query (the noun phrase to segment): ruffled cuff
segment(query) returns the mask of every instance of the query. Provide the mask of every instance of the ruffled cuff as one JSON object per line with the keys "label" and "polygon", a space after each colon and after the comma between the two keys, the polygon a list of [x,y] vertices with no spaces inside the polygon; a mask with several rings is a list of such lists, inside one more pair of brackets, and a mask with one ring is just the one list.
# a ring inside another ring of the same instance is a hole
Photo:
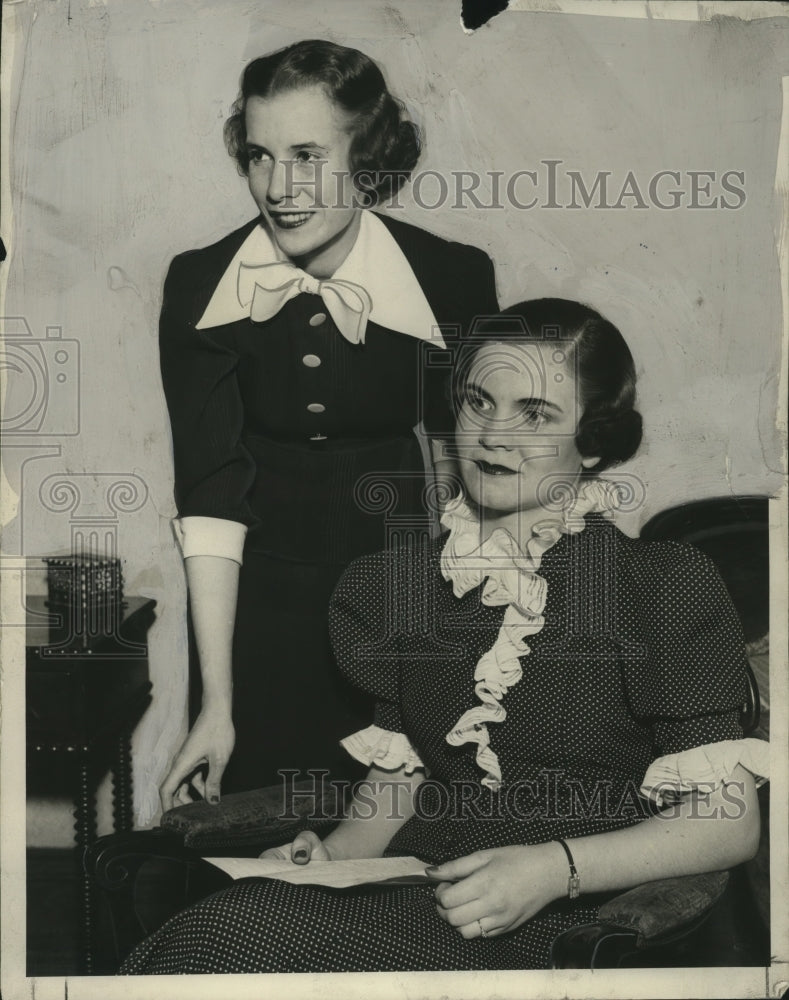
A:
{"label": "ruffled cuff", "polygon": [[374,724],[341,740],[341,744],[348,753],[357,760],[369,766],[375,766],[385,770],[398,770],[404,766],[406,774],[411,774],[417,769],[424,769],[425,767],[412,745],[404,734],[382,729]]}
{"label": "ruffled cuff", "polygon": [[172,521],[176,538],[184,558],[201,555],[216,556],[230,559],[241,565],[243,561],[243,549],[248,527],[240,522],[219,518],[200,516],[187,516]]}
{"label": "ruffled cuff", "polygon": [[661,806],[695,790],[707,793],[720,786],[728,784],[733,780],[732,773],[737,765],[741,765],[753,774],[758,786],[766,782],[769,776],[769,742],[757,739],[749,738],[717,742],[657,758],[648,768],[640,789],[641,793]]}

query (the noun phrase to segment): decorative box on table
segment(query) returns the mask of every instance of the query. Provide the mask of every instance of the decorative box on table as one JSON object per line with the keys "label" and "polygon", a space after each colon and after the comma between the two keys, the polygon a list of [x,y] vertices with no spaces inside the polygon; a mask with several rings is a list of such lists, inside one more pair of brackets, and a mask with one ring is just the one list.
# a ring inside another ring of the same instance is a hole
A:
{"label": "decorative box on table", "polygon": [[89,636],[113,635],[117,632],[123,610],[123,576],[120,558],[86,554],[67,555],[46,557],[48,590],[48,606],[51,611],[59,614],[64,633],[76,639],[86,641]]}

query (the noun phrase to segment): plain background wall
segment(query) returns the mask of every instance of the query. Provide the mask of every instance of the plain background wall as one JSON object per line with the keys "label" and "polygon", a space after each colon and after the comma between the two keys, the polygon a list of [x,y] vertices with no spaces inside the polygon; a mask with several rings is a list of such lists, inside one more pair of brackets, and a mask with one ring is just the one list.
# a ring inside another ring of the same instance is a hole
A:
{"label": "plain background wall", "polygon": [[[781,112],[781,76],[789,71],[786,18],[746,22],[722,16],[705,23],[509,11],[472,35],[463,32],[453,3],[239,2],[235,0],[161,0],[154,2],[34,0],[5,6],[3,40],[10,134],[6,161],[13,201],[4,205],[3,237],[9,251],[4,317],[24,317],[34,339],[54,324],[79,345],[79,434],[27,436],[6,458],[6,476],[20,504],[5,532],[5,551],[33,557],[68,548],[74,511],[47,509],[41,487],[56,472],[78,475],[84,504],[102,504],[107,477],[133,478],[138,499],[114,521],[128,592],[156,598],[159,616],[150,636],[150,668],[156,696],[133,740],[137,820],[148,824],[159,808],[156,788],[185,727],[186,665],[183,572],[170,527],[173,510],[169,428],[158,372],[157,323],[161,286],[168,261],[177,251],[208,244],[255,215],[254,204],[222,144],[222,127],[246,61],[305,36],[326,38],[360,48],[382,64],[392,88],[425,131],[424,170],[545,171],[542,160],[560,160],[560,199],[568,201],[566,170],[579,170],[589,187],[597,171],[610,171],[613,201],[631,169],[644,192],[658,170],[679,170],[687,206],[691,170],[744,172],[745,203],[738,210],[634,208],[631,198],[623,209],[421,209],[405,191],[403,218],[443,235],[481,246],[494,256],[501,304],[546,294],[588,300],[620,327],[636,355],[646,434],[641,454],[623,470],[650,484],[642,505],[622,521],[630,532],[665,505],[711,495],[773,492],[781,485],[781,446],[775,426],[780,355],[781,293],[775,245],[780,209],[774,190]],[[38,810],[29,815],[32,842],[67,840],[68,827],[56,829]]]}

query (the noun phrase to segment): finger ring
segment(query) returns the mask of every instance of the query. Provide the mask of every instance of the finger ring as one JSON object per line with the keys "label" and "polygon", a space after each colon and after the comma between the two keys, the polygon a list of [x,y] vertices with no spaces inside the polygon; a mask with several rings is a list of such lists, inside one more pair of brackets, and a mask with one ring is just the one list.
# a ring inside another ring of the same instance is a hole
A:
{"label": "finger ring", "polygon": [[480,919],[477,919],[477,923],[480,930],[481,935],[483,938],[487,938],[488,934],[484,927],[483,927]]}

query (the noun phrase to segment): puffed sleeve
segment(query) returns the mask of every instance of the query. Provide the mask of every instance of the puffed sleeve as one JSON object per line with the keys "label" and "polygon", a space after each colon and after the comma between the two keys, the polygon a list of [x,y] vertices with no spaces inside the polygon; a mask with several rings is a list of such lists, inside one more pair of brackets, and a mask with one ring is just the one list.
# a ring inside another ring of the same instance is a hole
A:
{"label": "puffed sleeve", "polygon": [[698,790],[710,791],[731,781],[738,764],[752,772],[758,784],[767,779],[769,768],[768,744],[760,740],[743,739],[740,717],[746,694],[746,656],[741,626],[729,595],[713,563],[701,552],[689,546],[659,543],[648,546],[648,554],[636,581],[642,607],[642,619],[648,623],[640,657],[636,656],[628,679],[629,697],[635,714],[651,726],[656,758],[647,770],[641,786],[641,792],[659,802]]}
{"label": "puffed sleeve", "polygon": [[645,547],[632,576],[644,632],[642,647],[634,652],[627,681],[629,697],[635,716],[651,724],[656,755],[674,754],[697,746],[743,737],[739,719],[746,695],[746,657],[741,626],[730,598],[714,564],[703,553],[693,547],[669,543],[653,543]]}
{"label": "puffed sleeve", "polygon": [[345,571],[332,596],[329,612],[330,633],[336,660],[341,671],[355,686],[375,697],[374,725],[351,735],[342,741],[344,748],[358,760],[390,771],[405,766],[407,773],[424,766],[405,733],[399,706],[400,685],[397,644],[392,636],[387,635],[387,602],[390,598],[387,585],[390,566],[388,553],[378,553],[354,561]]}
{"label": "puffed sleeve", "polygon": [[160,324],[160,364],[172,431],[175,479],[175,497],[179,515],[176,530],[185,555],[198,554],[223,555],[240,562],[246,530],[255,522],[246,498],[255,476],[254,462],[242,443],[243,409],[236,373],[239,359],[231,343],[222,340],[221,329],[197,330],[194,324],[199,317],[191,314],[196,293],[188,254],[174,259],[166,278]]}

